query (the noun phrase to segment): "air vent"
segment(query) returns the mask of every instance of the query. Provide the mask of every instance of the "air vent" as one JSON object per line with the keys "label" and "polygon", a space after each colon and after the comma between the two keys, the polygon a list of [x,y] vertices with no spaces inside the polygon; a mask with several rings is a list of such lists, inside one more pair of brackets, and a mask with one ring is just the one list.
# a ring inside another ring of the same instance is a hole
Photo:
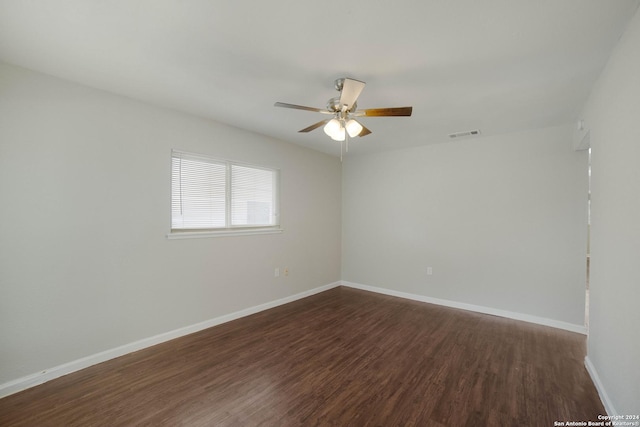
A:
{"label": "air vent", "polygon": [[456,138],[472,136],[476,136],[480,134],[480,130],[472,130],[470,131],[458,132],[447,135],[452,139]]}

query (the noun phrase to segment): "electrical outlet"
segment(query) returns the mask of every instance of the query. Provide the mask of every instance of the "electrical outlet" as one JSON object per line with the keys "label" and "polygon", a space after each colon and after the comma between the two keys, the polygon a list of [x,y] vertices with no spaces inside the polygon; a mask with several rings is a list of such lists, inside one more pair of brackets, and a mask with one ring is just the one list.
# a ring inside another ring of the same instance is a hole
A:
{"label": "electrical outlet", "polygon": [[429,266],[426,271],[427,275],[432,275],[433,273],[433,268]]}
{"label": "electrical outlet", "polygon": [[275,268],[274,273],[274,277],[278,278],[280,275],[280,270],[279,268]]}

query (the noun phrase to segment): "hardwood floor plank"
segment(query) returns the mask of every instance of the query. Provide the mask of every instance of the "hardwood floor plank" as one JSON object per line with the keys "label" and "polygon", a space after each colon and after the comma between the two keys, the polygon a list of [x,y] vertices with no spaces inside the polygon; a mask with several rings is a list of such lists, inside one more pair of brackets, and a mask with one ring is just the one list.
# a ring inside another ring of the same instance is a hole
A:
{"label": "hardwood floor plank", "polygon": [[550,425],[559,420],[597,420],[597,415],[605,412],[583,364],[585,353],[585,336],[538,325],[344,288],[338,288],[105,362],[0,400],[0,426],[125,426],[136,425],[163,426],[266,426],[363,425],[379,426]]}

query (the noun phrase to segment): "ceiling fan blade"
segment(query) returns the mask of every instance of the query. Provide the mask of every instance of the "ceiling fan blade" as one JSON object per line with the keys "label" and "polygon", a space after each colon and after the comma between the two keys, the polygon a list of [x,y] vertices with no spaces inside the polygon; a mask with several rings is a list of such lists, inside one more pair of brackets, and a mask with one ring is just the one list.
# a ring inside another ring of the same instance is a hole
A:
{"label": "ceiling fan blade", "polygon": [[357,136],[362,137],[372,133],[369,129],[363,126],[363,128],[359,135]]}
{"label": "ceiling fan blade", "polygon": [[308,111],[317,112],[325,114],[333,114],[335,113],[322,109],[292,104],[279,102],[277,102],[273,105],[276,107],[279,107],[295,109],[303,110]]}
{"label": "ceiling fan blade", "polygon": [[297,132],[304,133],[309,132],[316,129],[317,128],[322,126],[329,122],[332,119],[328,119],[321,121],[310,126],[299,131]]}
{"label": "ceiling fan blade", "polygon": [[411,116],[412,112],[412,107],[394,107],[390,108],[379,108],[359,110],[356,115],[361,116],[377,117],[392,116]]}
{"label": "ceiling fan blade", "polygon": [[367,83],[352,79],[346,78],[344,80],[340,98],[340,105],[343,109],[346,105],[346,111],[349,111],[355,104],[357,99]]}

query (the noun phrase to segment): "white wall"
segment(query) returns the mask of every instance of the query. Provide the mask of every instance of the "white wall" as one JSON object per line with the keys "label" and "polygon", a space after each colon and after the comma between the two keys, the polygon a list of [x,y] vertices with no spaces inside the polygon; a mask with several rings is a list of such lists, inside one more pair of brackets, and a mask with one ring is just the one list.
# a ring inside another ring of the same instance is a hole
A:
{"label": "white wall", "polygon": [[[210,121],[151,106],[0,63],[0,384],[11,380],[128,343],[335,282],[340,279],[341,247],[341,165],[337,158]],[[282,234],[183,240],[165,239],[170,226],[170,152],[174,148],[281,169],[281,192]],[[289,267],[290,277],[274,278],[274,267]]]}
{"label": "white wall", "polygon": [[[570,126],[551,128],[493,137],[453,141],[449,143],[347,158],[343,170],[343,280],[406,293],[529,315],[580,326],[584,324],[587,186],[587,153],[572,151],[572,134]],[[433,276],[426,275],[427,266],[433,267]]]}
{"label": "white wall", "polygon": [[590,139],[592,150],[592,200],[590,326],[588,357],[598,374],[610,410],[619,414],[640,414],[640,270],[638,264],[640,257],[640,128],[638,121],[640,114],[640,13],[636,12],[592,92],[584,111],[586,127],[590,130]]}

